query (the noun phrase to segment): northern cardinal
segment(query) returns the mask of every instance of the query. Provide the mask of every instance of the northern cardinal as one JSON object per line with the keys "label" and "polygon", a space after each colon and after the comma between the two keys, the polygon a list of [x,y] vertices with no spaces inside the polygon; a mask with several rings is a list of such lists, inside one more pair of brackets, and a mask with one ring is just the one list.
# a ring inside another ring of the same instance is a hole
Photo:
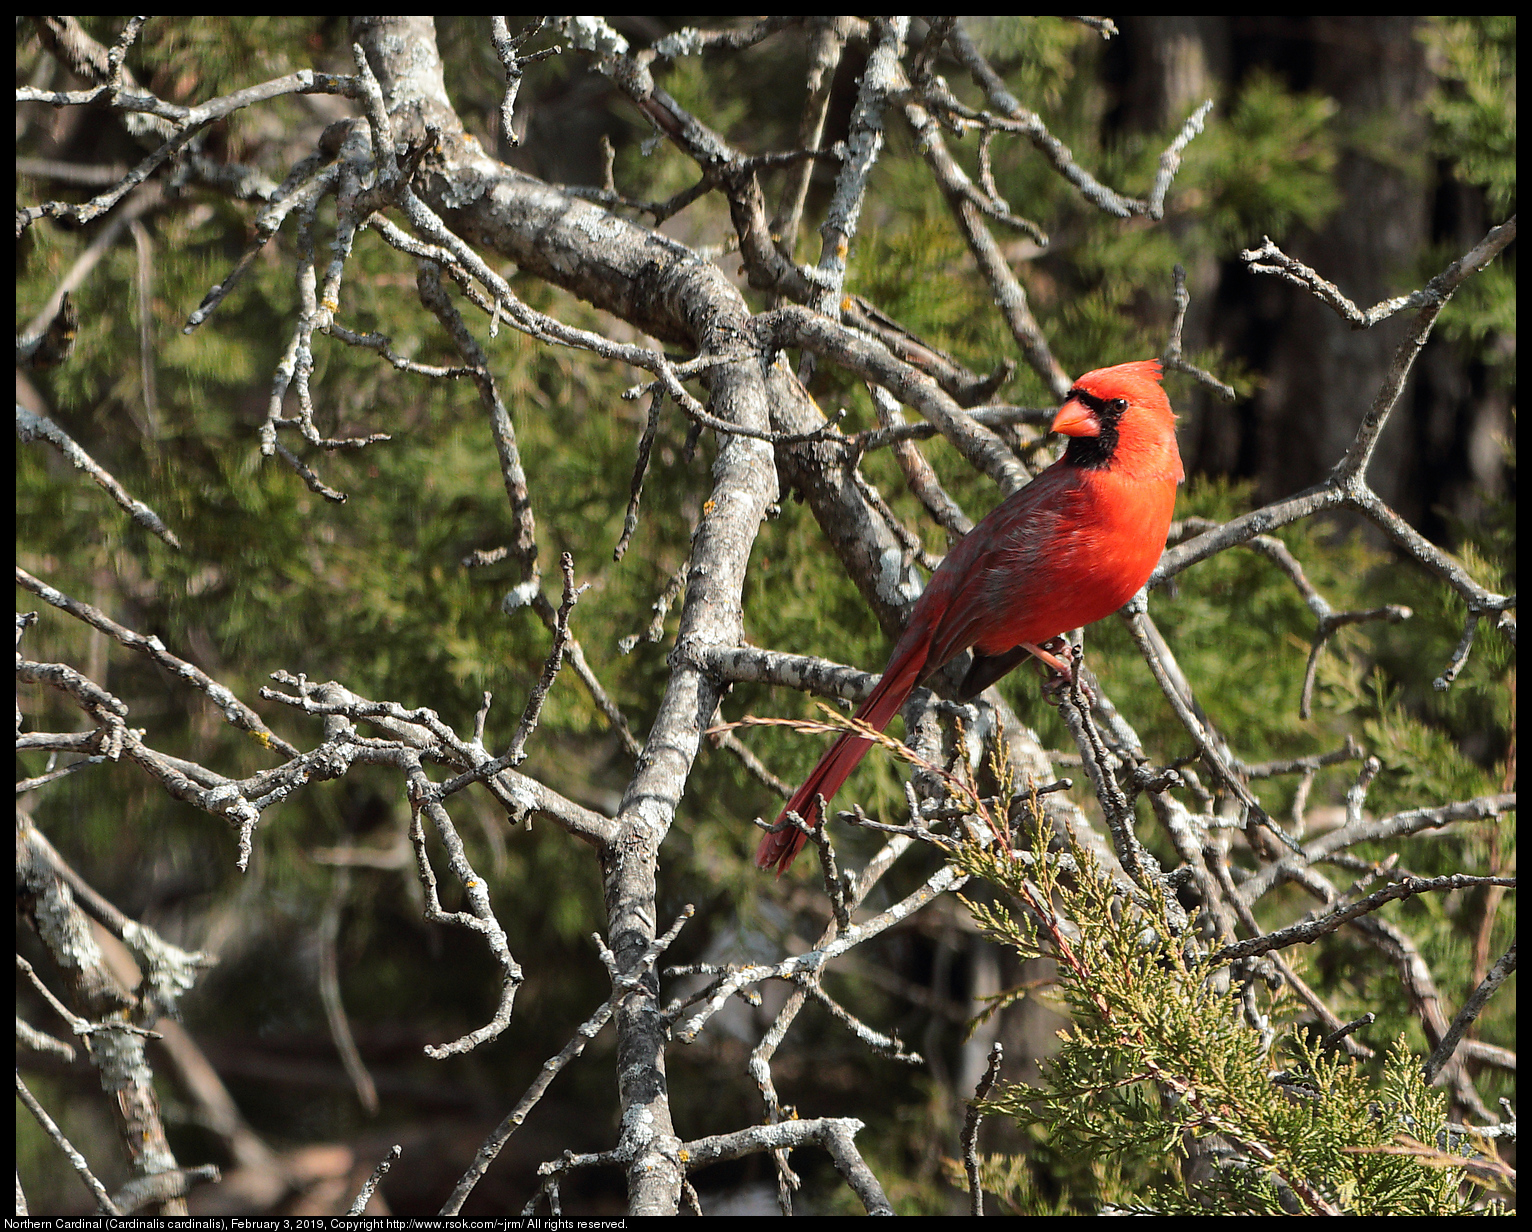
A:
{"label": "northern cardinal", "polygon": [[[1151,359],[1096,370],[1079,377],[1052,423],[1052,431],[1072,438],[1060,459],[994,509],[950,551],[920,597],[879,681],[855,717],[881,731],[918,684],[970,647],[974,658],[959,692],[963,700],[972,698],[1031,654],[1061,671],[1064,665],[1040,644],[1113,613],[1145,584],[1164,549],[1178,484],[1184,477],[1175,434],[1175,416],[1160,383],[1160,362]],[[819,824],[818,795],[828,803],[872,745],[869,739],[847,732],[834,742],[776,820],[778,828],[763,837],[755,857],[758,867],[786,872],[808,836],[783,820],[794,811],[808,827]]]}

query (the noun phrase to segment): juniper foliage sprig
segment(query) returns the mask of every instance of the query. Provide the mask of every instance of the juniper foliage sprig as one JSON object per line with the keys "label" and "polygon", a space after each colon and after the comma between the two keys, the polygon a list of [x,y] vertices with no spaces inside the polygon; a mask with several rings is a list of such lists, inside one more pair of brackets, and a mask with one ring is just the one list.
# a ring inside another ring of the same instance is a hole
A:
{"label": "juniper foliage sprig", "polygon": [[[1026,959],[1050,958],[1057,964],[1057,993],[1073,1020],[1037,1084],[1003,1084],[982,1106],[987,1113],[1005,1115],[1047,1150],[1033,1158],[992,1155],[981,1160],[981,1180],[1014,1213],[1097,1213],[1105,1209],[1160,1214],[1466,1214],[1477,1210],[1469,1162],[1493,1148],[1447,1136],[1445,1095],[1424,1085],[1419,1065],[1401,1037],[1388,1052],[1380,1074],[1372,1074],[1294,1023],[1295,1002],[1202,962],[1194,930],[1176,933],[1160,891],[1128,902],[1073,836],[1051,852],[1041,827],[1031,835],[1031,860],[966,843],[951,857],[958,866],[1001,892],[991,902],[963,899],[982,931]],[[1044,1194],[1034,1174],[1038,1162],[1047,1166],[1065,1192]]]}

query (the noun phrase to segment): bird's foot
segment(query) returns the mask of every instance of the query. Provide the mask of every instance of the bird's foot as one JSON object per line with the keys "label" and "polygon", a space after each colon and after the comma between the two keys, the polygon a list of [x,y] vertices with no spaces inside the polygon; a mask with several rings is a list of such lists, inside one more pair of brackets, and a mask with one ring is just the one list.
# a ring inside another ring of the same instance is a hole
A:
{"label": "bird's foot", "polygon": [[[1041,663],[1050,669],[1041,687],[1045,697],[1053,706],[1062,705],[1073,684],[1079,663],[1073,649],[1061,635],[1038,645],[1027,644],[1026,648]],[[1080,685],[1081,692],[1087,704],[1094,704],[1094,693],[1082,679]]]}

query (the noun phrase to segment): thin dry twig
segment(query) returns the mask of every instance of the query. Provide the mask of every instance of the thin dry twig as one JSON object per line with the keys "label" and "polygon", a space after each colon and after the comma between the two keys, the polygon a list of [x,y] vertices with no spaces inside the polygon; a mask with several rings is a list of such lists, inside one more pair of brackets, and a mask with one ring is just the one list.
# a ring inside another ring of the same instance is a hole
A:
{"label": "thin dry twig", "polygon": [[1173,297],[1176,313],[1166,347],[1161,356],[1164,369],[1183,372],[1215,391],[1225,402],[1233,402],[1237,395],[1233,388],[1185,358],[1182,345],[1182,335],[1186,315],[1190,305],[1190,296],[1186,289],[1184,267],[1178,263],[1173,267]]}
{"label": "thin dry twig", "polygon": [[1467,1029],[1479,1015],[1492,995],[1517,967],[1517,944],[1514,939],[1507,950],[1494,965],[1469,997],[1453,1020],[1448,1030],[1423,1066],[1425,1081],[1430,1084],[1452,1056]]}
{"label": "thin dry twig", "polygon": [[298,756],[298,750],[272,731],[257,714],[230,691],[194,665],[170,653],[158,637],[141,635],[114,621],[96,608],[71,597],[38,579],[18,565],[15,569],[16,583],[79,620],[106,633],[128,648],[138,651],[178,678],[186,681],[207,695],[227,721],[250,734],[265,747],[272,748],[288,757]]}
{"label": "thin dry twig", "polygon": [[347,1216],[354,1217],[362,1215],[381,1181],[402,1155],[402,1147],[396,1143],[390,1149],[387,1155],[380,1161],[361,1188],[347,1212]]}
{"label": "thin dry twig", "polygon": [[563,598],[557,614],[553,641],[540,678],[529,697],[521,719],[508,749],[499,760],[508,768],[520,765],[525,757],[525,746],[536,726],[544,703],[562,665],[564,654],[570,638],[569,621],[572,610],[579,597],[591,587],[589,583],[576,587],[574,583],[574,565],[572,553],[566,552],[561,555],[560,562],[563,579]]}
{"label": "thin dry twig", "polygon": [[981,1106],[998,1078],[1003,1057],[1003,1044],[996,1039],[991,1047],[986,1071],[980,1079],[968,1108],[960,1137],[965,1170],[970,1188],[970,1214],[977,1217],[983,1215],[983,1201],[978,1158],[978,1132],[982,1118]]}
{"label": "thin dry twig", "polygon": [[18,440],[24,443],[42,439],[53,445],[74,467],[87,473],[135,522],[160,538],[171,547],[179,550],[181,546],[179,539],[150,507],[131,496],[112,475],[103,468],[61,428],[48,417],[23,408],[18,401],[16,405],[16,428]]}
{"label": "thin dry twig", "polygon": [[118,1215],[123,1213],[91,1170],[87,1161],[65,1136],[53,1120],[24,1083],[18,1069],[15,1078],[17,1096],[49,1137],[65,1156],[95,1198],[99,1210],[108,1215]]}
{"label": "thin dry twig", "polygon": [[1376,910],[1388,902],[1408,898],[1420,893],[1448,891],[1487,885],[1515,886],[1515,877],[1489,877],[1455,874],[1436,878],[1406,878],[1347,906],[1310,921],[1303,921],[1258,937],[1224,946],[1209,956],[1208,965],[1214,966],[1302,943],[1308,943]]}
{"label": "thin dry twig", "polygon": [[520,54],[520,48],[547,25],[548,17],[540,17],[515,36],[511,35],[504,16],[491,15],[490,38],[506,74],[506,88],[500,110],[500,135],[509,147],[516,147],[520,140],[514,128],[514,107],[526,67],[561,52],[563,48],[555,46],[525,55]]}

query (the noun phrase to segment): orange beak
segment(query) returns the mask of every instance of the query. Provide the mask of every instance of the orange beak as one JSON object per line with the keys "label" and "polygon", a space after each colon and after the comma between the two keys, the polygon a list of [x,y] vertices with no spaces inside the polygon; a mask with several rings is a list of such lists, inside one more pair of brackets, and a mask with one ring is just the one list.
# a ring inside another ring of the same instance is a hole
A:
{"label": "orange beak", "polygon": [[1065,402],[1058,412],[1052,424],[1051,431],[1057,433],[1074,437],[1095,437],[1100,435],[1100,425],[1094,413],[1078,398],[1072,397]]}

